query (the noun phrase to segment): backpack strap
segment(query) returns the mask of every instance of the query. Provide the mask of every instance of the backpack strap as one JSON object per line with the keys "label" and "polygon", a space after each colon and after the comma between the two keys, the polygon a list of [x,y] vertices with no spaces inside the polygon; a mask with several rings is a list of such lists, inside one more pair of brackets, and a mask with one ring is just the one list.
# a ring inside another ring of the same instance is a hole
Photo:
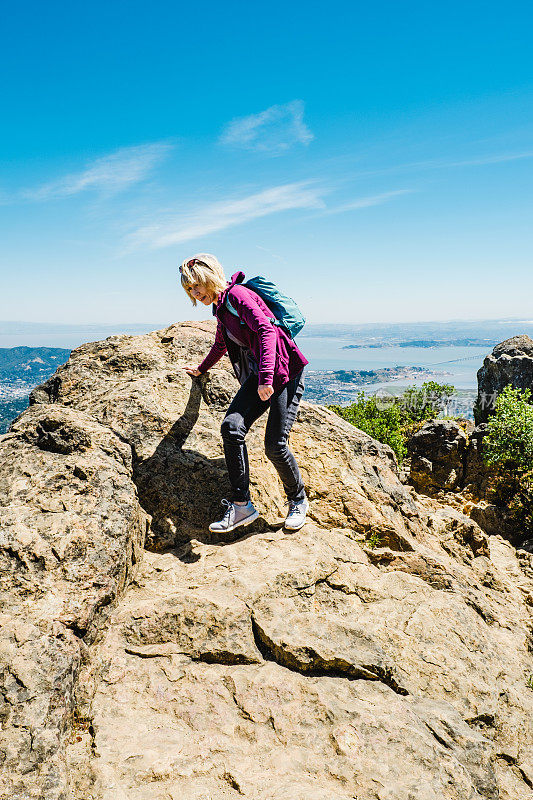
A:
{"label": "backpack strap", "polygon": [[236,311],[231,303],[231,302],[228,295],[226,295],[225,302],[225,304],[229,311],[236,316],[239,316],[237,311]]}
{"label": "backpack strap", "polygon": [[[241,325],[247,325],[240,317],[238,313],[232,305],[228,295],[226,295],[225,301],[225,305],[230,312],[234,315],[238,317]],[[274,316],[270,318],[273,325],[279,326],[279,322]]]}
{"label": "backpack strap", "polygon": [[235,316],[240,319],[239,320],[241,325],[245,325],[246,324],[240,317],[238,313],[231,303],[231,302],[228,295],[226,295],[225,301],[225,305],[228,310]]}

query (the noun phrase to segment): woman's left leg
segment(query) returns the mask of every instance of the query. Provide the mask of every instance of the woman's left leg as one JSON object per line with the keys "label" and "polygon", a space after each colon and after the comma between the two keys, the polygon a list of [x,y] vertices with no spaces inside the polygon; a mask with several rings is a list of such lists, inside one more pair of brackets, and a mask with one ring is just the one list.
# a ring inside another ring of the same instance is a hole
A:
{"label": "woman's left leg", "polygon": [[282,482],[288,499],[299,503],[305,499],[305,489],[295,457],[288,447],[287,440],[298,411],[299,405],[304,389],[303,370],[270,399],[270,407],[265,434],[265,452],[270,461],[274,464]]}

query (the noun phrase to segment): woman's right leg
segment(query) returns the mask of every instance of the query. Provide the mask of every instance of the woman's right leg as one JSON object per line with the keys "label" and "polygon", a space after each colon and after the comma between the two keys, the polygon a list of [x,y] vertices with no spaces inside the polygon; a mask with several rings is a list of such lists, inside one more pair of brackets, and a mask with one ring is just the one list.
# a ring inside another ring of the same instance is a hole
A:
{"label": "woman's right leg", "polygon": [[269,401],[262,401],[258,394],[258,380],[257,375],[250,375],[238,391],[230,405],[221,426],[221,431],[227,468],[232,489],[232,502],[244,502],[250,500],[249,485],[249,465],[245,437],[250,427],[269,407]]}
{"label": "woman's right leg", "polygon": [[272,396],[265,434],[265,451],[268,458],[274,465],[282,482],[288,500],[298,503],[302,502],[306,496],[303,481],[295,458],[287,443],[288,437],[297,415],[301,398],[304,391],[303,370]]}

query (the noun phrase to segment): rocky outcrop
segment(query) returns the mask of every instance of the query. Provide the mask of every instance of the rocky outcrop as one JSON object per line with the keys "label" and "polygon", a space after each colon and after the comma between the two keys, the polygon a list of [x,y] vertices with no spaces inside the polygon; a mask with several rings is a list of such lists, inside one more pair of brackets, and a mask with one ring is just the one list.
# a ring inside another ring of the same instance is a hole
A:
{"label": "rocky outcrop", "polygon": [[487,492],[491,479],[491,471],[484,462],[482,453],[483,439],[489,429],[486,423],[481,423],[468,432],[468,441],[465,459],[465,466],[463,480],[463,485],[472,487],[475,493],[479,497],[484,497]]}
{"label": "rocky outcrop", "polygon": [[484,462],[482,454],[483,439],[487,432],[487,423],[474,426],[471,420],[449,420],[433,419],[423,424],[407,441],[409,469],[405,478],[418,492],[439,497],[448,492],[465,492],[469,498],[482,499],[489,493],[493,473]]}
{"label": "rocky outcrop", "polygon": [[205,354],[214,331],[211,323],[186,323],[142,336],[119,336],[78,347],[51,380],[33,392],[30,406],[0,441],[0,479],[3,622],[0,645],[5,665],[2,685],[2,798],[56,800],[215,800],[240,796],[258,800],[470,800],[526,800],[533,788],[533,691],[530,687],[532,638],[533,568],[531,555],[485,533],[464,514],[401,484],[392,452],[324,408],[303,403],[291,436],[310,498],[309,522],[296,534],[285,534],[279,525],[285,512],[279,479],[263,453],[264,419],[248,435],[254,498],[262,517],[231,542],[212,541],[205,531],[228,489],[219,430],[225,408],[237,385],[225,359],[207,376],[193,382],[181,368]]}
{"label": "rocky outcrop", "polygon": [[[110,337],[102,342],[84,345],[73,351],[70,359],[48,382],[32,392],[30,403],[58,403],[88,412],[132,447],[133,476],[143,508],[153,517],[146,544],[152,549],[163,549],[204,535],[208,523],[221,512],[220,500],[230,492],[219,426],[237,385],[227,361],[194,383],[181,367],[198,361],[206,351],[212,328],[211,323],[188,324],[137,337]],[[406,529],[400,507],[415,507],[408,492],[397,480],[397,467],[392,451],[323,408],[303,403],[299,416],[300,423],[291,434],[291,442],[311,493],[314,518],[322,524],[351,525],[362,531],[386,523],[392,532]],[[276,472],[263,453],[264,423],[253,427],[248,438],[254,495],[264,529],[286,511]]]}
{"label": "rocky outcrop", "polygon": [[511,384],[514,388],[525,389],[533,389],[533,341],[528,335],[519,335],[506,340],[495,346],[491,354],[487,356],[477,374],[478,386],[478,395],[474,411],[476,425],[486,422],[493,410],[496,399],[506,385]]}
{"label": "rocky outcrop", "polygon": [[110,429],[82,410],[55,405],[35,405],[22,414],[0,442],[0,717],[3,723],[0,732],[0,797],[18,799],[66,797],[68,779],[65,758],[65,734],[71,727],[76,710],[75,685],[90,644],[96,640],[103,611],[127,587],[141,555],[148,518],[139,504],[136,489],[131,479],[131,448]]}
{"label": "rocky outcrop", "polygon": [[500,535],[516,546],[524,546],[528,537],[506,506],[496,502],[494,487],[495,473],[483,462],[482,449],[483,439],[487,431],[487,423],[474,427],[469,419],[460,422],[436,419],[428,421],[408,439],[407,445],[410,456],[410,468],[402,478],[409,483],[419,492],[434,497],[464,512],[479,525],[482,530],[491,535]]}
{"label": "rocky outcrop", "polygon": [[411,460],[410,475],[410,481],[417,491],[432,494],[442,490],[447,491],[456,489],[462,485],[465,471],[465,460],[467,449],[467,435],[463,427],[455,421],[434,419],[427,422],[414,434],[408,440],[408,452]]}
{"label": "rocky outcrop", "polygon": [[504,341],[495,346],[491,354],[485,358],[483,366],[478,372],[478,396],[473,410],[477,424],[474,428],[470,421],[429,420],[408,440],[408,449],[411,457],[410,472],[406,479],[420,492],[438,497],[466,512],[489,535],[499,534],[514,544],[525,545],[529,535],[505,505],[495,490],[495,471],[485,465],[483,457],[483,440],[488,430],[487,421],[494,410],[496,399],[506,385],[524,389],[533,389],[533,340],[525,334]]}

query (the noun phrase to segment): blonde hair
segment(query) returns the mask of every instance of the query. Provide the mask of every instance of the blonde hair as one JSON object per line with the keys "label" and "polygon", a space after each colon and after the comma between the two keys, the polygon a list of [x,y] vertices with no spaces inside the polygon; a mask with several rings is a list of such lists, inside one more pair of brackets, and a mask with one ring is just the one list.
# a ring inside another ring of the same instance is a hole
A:
{"label": "blonde hair", "polygon": [[198,284],[206,288],[210,294],[217,295],[227,288],[227,281],[222,267],[218,260],[214,255],[205,253],[200,253],[183,261],[179,269],[181,277],[181,284],[191,300],[192,304],[196,307],[197,301],[190,293],[190,289],[193,285]]}

